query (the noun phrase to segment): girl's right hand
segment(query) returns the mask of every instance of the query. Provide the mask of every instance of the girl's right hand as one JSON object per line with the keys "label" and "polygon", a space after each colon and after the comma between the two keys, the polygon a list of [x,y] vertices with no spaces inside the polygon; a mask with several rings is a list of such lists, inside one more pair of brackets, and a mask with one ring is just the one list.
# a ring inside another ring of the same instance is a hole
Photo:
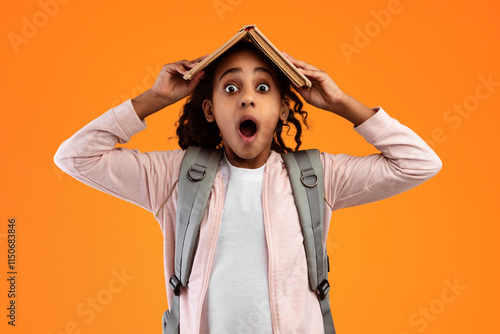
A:
{"label": "girl's right hand", "polygon": [[190,94],[201,78],[204,74],[204,71],[200,71],[189,81],[184,80],[183,77],[186,73],[208,55],[208,54],[191,61],[185,60],[178,61],[174,63],[165,64],[162,68],[154,84],[150,89],[156,96],[165,101],[166,106],[174,103]]}

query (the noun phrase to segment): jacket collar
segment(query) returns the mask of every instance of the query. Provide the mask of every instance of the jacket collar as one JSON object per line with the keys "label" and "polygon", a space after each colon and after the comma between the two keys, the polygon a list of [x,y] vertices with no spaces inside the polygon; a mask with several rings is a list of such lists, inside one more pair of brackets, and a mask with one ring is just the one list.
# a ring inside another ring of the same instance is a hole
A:
{"label": "jacket collar", "polygon": [[283,168],[284,166],[284,162],[282,158],[281,154],[271,149],[270,154],[267,161],[265,171],[271,168]]}

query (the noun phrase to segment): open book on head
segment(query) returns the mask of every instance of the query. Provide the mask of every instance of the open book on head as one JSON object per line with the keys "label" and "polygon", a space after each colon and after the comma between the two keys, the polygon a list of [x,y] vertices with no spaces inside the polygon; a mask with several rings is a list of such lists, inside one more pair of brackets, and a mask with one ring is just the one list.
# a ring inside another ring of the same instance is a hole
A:
{"label": "open book on head", "polygon": [[256,25],[247,25],[240,30],[229,40],[223,45],[200,62],[182,77],[186,80],[191,80],[198,72],[202,70],[234,45],[244,39],[252,43],[270,59],[281,69],[296,87],[301,87],[305,86],[309,88],[313,85],[312,84],[309,79],[294,66],[269,40],[257,29]]}

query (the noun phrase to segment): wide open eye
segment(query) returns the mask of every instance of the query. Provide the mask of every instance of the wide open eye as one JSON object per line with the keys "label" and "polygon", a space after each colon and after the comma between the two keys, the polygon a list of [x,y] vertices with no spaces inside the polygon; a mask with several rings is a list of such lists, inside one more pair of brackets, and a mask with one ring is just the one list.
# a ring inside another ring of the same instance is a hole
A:
{"label": "wide open eye", "polygon": [[258,91],[265,92],[269,90],[270,88],[267,84],[263,83],[261,84],[259,84],[257,88]]}
{"label": "wide open eye", "polygon": [[228,93],[233,93],[237,91],[238,91],[238,89],[235,85],[231,84],[230,84],[226,86],[225,86],[224,90]]}

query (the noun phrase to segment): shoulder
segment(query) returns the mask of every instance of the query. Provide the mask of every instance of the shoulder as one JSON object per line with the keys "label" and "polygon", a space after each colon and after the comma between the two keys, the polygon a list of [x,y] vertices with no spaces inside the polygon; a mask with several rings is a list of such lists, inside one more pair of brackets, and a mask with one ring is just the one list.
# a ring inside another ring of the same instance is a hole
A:
{"label": "shoulder", "polygon": [[[271,153],[266,163],[269,167],[270,168],[278,168],[285,169],[286,167],[285,162],[281,154],[275,151],[271,151]],[[335,154],[331,154],[326,152],[322,152],[318,150],[319,152],[320,160],[323,166],[323,168],[325,168],[325,164],[329,164],[336,156]]]}
{"label": "shoulder", "polygon": [[271,150],[268,159],[266,163],[267,168],[272,169],[276,168],[281,169],[282,169],[286,168],[285,163],[280,153],[277,152],[273,150]]}
{"label": "shoulder", "polygon": [[148,155],[150,162],[152,171],[153,171],[158,175],[164,175],[168,178],[178,178],[183,159],[185,155],[186,151],[181,149],[173,149],[175,150],[156,151],[144,152]]}
{"label": "shoulder", "polygon": [[320,152],[320,158],[324,169],[325,168],[329,166],[330,166],[336,155],[325,152]]}

